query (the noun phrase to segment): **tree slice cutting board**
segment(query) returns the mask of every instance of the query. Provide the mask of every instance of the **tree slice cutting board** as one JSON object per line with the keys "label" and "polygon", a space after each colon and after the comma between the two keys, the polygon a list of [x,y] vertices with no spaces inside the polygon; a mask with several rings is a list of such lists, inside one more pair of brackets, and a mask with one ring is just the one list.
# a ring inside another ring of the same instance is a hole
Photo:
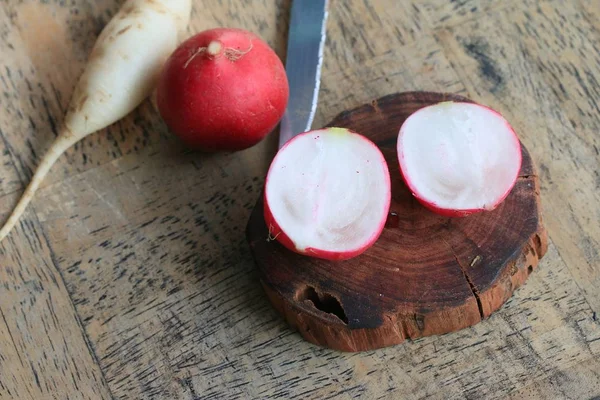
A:
{"label": "tree slice cutting board", "polygon": [[296,254],[286,249],[276,241],[268,240],[269,234],[263,219],[262,197],[252,212],[247,228],[247,235],[253,256],[259,269],[261,282],[272,304],[305,339],[316,344],[343,351],[364,351],[397,344],[407,339],[452,332],[478,323],[500,307],[534,270],[547,248],[547,234],[542,224],[539,184],[528,150],[522,146],[523,161],[519,177],[510,195],[497,209],[461,218],[441,217],[427,210],[415,200],[401,179],[396,153],[396,142],[400,126],[409,115],[425,106],[447,100],[470,101],[457,95],[426,92],[410,92],[390,95],[339,115],[328,125],[348,128],[367,136],[379,146],[386,158],[392,178],[392,202],[386,228],[374,246],[358,257],[345,261],[327,261]]}

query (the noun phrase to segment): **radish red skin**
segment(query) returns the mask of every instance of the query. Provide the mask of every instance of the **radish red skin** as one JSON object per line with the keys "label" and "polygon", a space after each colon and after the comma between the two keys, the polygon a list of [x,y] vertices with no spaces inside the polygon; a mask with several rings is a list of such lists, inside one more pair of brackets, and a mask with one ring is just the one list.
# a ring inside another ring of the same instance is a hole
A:
{"label": "radish red skin", "polygon": [[157,103],[161,116],[172,132],[191,148],[212,151],[236,151],[248,148],[258,143],[277,126],[286,109],[289,95],[289,87],[284,67],[278,56],[261,38],[250,32],[239,29],[218,28],[201,32],[182,43],[173,53],[164,65],[157,89]]}
{"label": "radish red skin", "polygon": [[[398,154],[400,166],[400,170],[403,180],[411,192],[418,202],[431,211],[439,215],[446,217],[465,217],[477,213],[485,211],[491,211],[498,207],[503,202],[513,189],[518,177],[518,173],[512,184],[501,197],[499,197],[495,203],[486,208],[462,209],[452,209],[440,207],[434,202],[426,200],[417,189],[405,172],[403,167],[404,153]],[[514,136],[516,143],[519,147],[518,156],[518,170],[520,170],[522,162],[522,154],[520,148],[520,142],[516,133],[511,125],[506,123],[507,127]],[[479,106],[486,109],[496,115],[502,117],[500,113],[493,109],[485,105],[477,104]]]}

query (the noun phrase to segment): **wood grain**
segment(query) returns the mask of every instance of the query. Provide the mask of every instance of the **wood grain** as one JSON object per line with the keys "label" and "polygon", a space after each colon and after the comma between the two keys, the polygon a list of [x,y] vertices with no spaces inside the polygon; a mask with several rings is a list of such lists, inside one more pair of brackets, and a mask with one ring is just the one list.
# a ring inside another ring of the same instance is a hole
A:
{"label": "wood grain", "polygon": [[[396,347],[358,354],[345,354],[313,346],[291,331],[272,308],[263,293],[243,232],[276,146],[276,134],[250,151],[209,155],[189,153],[168,133],[150,101],[117,125],[91,136],[61,159],[25,216],[27,222],[8,240],[0,257],[0,306],[7,323],[0,322],[0,398],[237,399],[341,398],[398,399],[594,398],[600,395],[597,358],[600,354],[599,236],[598,177],[600,158],[598,148],[600,66],[597,57],[600,39],[597,0],[561,1],[377,1],[332,1],[317,125],[325,124],[341,111],[397,91],[430,90],[460,93],[501,110],[512,121],[539,166],[545,220],[552,241],[536,273],[488,320],[460,332],[408,341]],[[123,0],[4,0],[0,7],[0,210],[10,210],[36,161],[53,137],[51,121],[60,122],[74,82],[100,29]],[[290,1],[246,0],[213,1],[195,0],[189,33],[219,25],[244,27],[260,33],[284,57]],[[78,316],[87,338],[76,329]],[[48,238],[40,248],[37,236]],[[37,386],[30,359],[42,388]],[[52,305],[60,323],[53,322]],[[453,10],[460,2],[465,12]]]}
{"label": "wood grain", "polygon": [[[110,393],[102,372],[96,362],[87,338],[66,288],[52,251],[48,246],[47,239],[35,215],[28,211],[11,237],[0,245],[0,398],[30,399],[65,398],[76,395],[83,399],[110,399]],[[6,196],[4,196],[0,212],[6,213]]]}
{"label": "wood grain", "polygon": [[[420,5],[433,27],[446,27],[458,25],[464,22],[488,15],[493,11],[514,6],[515,1],[478,0],[442,1],[438,0],[423,0]],[[537,0],[523,0],[530,4]]]}
{"label": "wood grain", "polygon": [[[443,54],[442,49],[432,37],[424,37],[418,43],[397,46],[394,51],[390,51],[344,68],[339,64],[323,71],[319,97],[319,104],[313,126],[318,127],[323,126],[330,121],[332,117],[346,110],[354,108],[361,104],[367,103],[381,96],[399,92],[420,90],[425,91],[440,91],[458,94],[465,94],[466,90],[448,61]],[[339,85],[342,80],[345,85]]]}
{"label": "wood grain", "polygon": [[267,295],[280,314],[310,342],[342,351],[364,351],[397,344],[409,339],[451,332],[476,324],[496,311],[529,276],[545,253],[547,246],[547,235],[542,222],[539,193],[539,182],[529,153],[523,148],[523,161],[518,181],[508,197],[496,210],[462,218],[444,218],[432,213],[417,202],[401,179],[396,148],[398,129],[411,114],[424,107],[446,101],[470,101],[464,97],[451,94],[420,91],[388,95],[337,116],[327,126],[342,127],[364,134],[380,148],[385,157],[392,176],[392,200],[388,222],[377,243],[360,256],[341,262],[331,262],[295,254],[273,240],[267,240],[270,234],[264,220],[262,195],[258,200],[247,225],[247,237]]}
{"label": "wood grain", "polygon": [[325,71],[350,68],[387,53],[396,48],[414,43],[429,32],[429,28],[420,9],[413,4],[406,2],[398,2],[391,0],[381,0],[376,2],[362,1],[347,2],[343,1],[331,1],[330,11],[335,17],[327,20],[327,40],[325,45],[323,62]]}
{"label": "wood grain", "polygon": [[512,399],[537,398],[552,399],[595,399],[600,391],[600,364],[597,359],[591,359],[583,363],[578,364],[566,369],[557,371],[553,374],[542,380],[536,382],[512,394],[509,398]]}

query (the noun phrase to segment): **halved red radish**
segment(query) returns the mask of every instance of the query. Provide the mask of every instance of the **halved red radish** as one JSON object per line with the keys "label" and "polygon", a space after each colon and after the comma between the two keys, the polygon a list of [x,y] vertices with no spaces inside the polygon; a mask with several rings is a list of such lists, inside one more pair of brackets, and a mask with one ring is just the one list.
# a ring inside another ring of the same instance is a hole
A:
{"label": "halved red radish", "polygon": [[275,239],[290,250],[314,257],[332,260],[349,259],[362,253],[378,239],[384,227],[391,201],[391,188],[389,172],[385,159],[375,144],[360,134],[341,128],[328,128],[303,133],[290,140],[279,150],[270,167],[266,180],[264,196],[264,207],[265,219],[271,239]]}
{"label": "halved red radish", "polygon": [[464,216],[484,210],[493,210],[505,199],[515,184],[521,165],[521,154],[520,143],[512,127],[499,113],[485,106],[463,102],[443,102],[417,110],[405,121],[400,130],[397,146],[400,168],[405,182],[416,198],[425,206],[436,213],[447,216]]}

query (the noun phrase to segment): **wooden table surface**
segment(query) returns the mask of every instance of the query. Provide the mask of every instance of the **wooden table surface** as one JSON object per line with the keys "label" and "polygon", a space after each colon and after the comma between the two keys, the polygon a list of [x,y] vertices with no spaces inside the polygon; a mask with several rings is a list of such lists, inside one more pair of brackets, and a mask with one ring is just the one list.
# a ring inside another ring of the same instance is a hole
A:
{"label": "wooden table surface", "polygon": [[[308,344],[286,325],[265,299],[244,235],[246,223],[276,148],[276,134],[253,148],[236,154],[192,154],[170,135],[150,100],[122,121],[83,140],[60,159],[14,232],[0,244],[0,399],[138,399],[363,398],[412,399],[481,398],[588,399],[600,394],[600,0],[412,0],[331,0],[319,107],[315,127],[324,124],[341,111],[397,91],[430,90],[460,93],[499,110],[513,123],[539,168],[545,221],[550,236],[549,251],[534,274],[498,312],[476,326],[455,333],[410,341],[401,345],[367,353],[339,353]],[[3,0],[0,4],[0,209],[3,220],[27,183],[40,157],[56,134],[72,90],[97,35],[122,2],[118,0],[29,1]],[[195,0],[189,34],[217,26],[242,27],[259,33],[284,58],[291,1]]]}

